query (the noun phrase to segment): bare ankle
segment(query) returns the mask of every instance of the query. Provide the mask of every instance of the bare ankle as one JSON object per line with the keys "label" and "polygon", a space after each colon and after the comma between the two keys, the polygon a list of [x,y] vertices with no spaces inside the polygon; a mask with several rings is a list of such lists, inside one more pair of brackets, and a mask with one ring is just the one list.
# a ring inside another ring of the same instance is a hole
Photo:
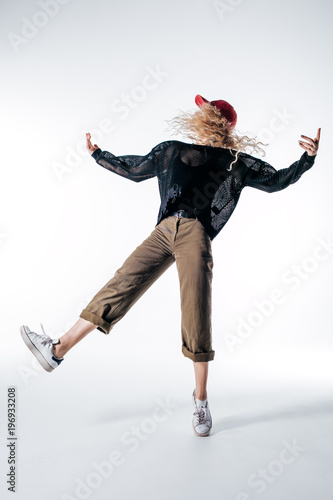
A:
{"label": "bare ankle", "polygon": [[53,347],[53,352],[54,356],[60,359],[61,358],[62,358],[67,351],[65,350],[63,344],[62,346],[61,342],[57,344],[54,344]]}
{"label": "bare ankle", "polygon": [[201,401],[205,401],[203,400],[207,399],[207,392],[205,393],[199,393],[199,391],[197,395],[197,393],[195,390],[195,396],[194,394],[195,400],[199,399]]}

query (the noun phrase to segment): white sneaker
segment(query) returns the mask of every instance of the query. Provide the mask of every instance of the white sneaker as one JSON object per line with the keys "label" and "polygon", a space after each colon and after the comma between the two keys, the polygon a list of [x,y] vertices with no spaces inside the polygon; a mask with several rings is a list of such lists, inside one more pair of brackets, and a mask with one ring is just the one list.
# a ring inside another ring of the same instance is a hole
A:
{"label": "white sneaker", "polygon": [[51,339],[45,332],[42,323],[40,323],[43,331],[42,335],[32,332],[28,326],[24,325],[20,327],[20,332],[22,337],[24,341],[27,346],[37,359],[45,370],[49,372],[53,371],[62,362],[64,358],[56,358],[53,353],[53,344],[58,344],[60,339]]}
{"label": "white sneaker", "polygon": [[193,430],[197,436],[209,436],[212,426],[212,419],[208,404],[208,399],[205,400],[205,406],[198,400],[196,401],[194,396],[195,392],[195,388],[192,395],[192,400],[195,412],[194,410],[192,421]]}

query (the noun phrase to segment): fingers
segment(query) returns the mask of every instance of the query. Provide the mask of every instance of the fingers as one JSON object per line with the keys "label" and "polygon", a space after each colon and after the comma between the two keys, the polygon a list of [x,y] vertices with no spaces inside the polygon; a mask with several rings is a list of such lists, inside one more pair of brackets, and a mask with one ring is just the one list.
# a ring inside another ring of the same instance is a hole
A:
{"label": "fingers", "polygon": [[301,136],[301,137],[308,140],[314,145],[317,144],[314,142],[316,141],[311,138],[303,135],[301,135]]}
{"label": "fingers", "polygon": [[86,146],[89,153],[91,153],[93,149],[92,148],[91,139],[91,135],[90,133],[86,133]]}
{"label": "fingers", "polygon": [[314,153],[316,153],[317,149],[317,146],[300,141],[299,142],[300,146],[307,151]]}
{"label": "fingers", "polygon": [[306,140],[301,141],[301,140],[298,141],[301,147],[313,155],[316,155],[318,150],[320,137],[321,130],[322,129],[318,128],[317,135],[315,139],[313,139],[307,136],[301,135],[301,137]]}
{"label": "fingers", "polygon": [[302,135],[300,136],[303,137],[303,138],[308,140],[315,145],[318,144],[319,140],[320,140],[321,128],[318,128],[317,134],[315,139],[313,139],[309,137]]}
{"label": "fingers", "polygon": [[90,133],[86,133],[86,146],[89,153],[91,154],[97,149],[99,149],[99,146],[96,144],[92,145],[91,140],[91,135]]}

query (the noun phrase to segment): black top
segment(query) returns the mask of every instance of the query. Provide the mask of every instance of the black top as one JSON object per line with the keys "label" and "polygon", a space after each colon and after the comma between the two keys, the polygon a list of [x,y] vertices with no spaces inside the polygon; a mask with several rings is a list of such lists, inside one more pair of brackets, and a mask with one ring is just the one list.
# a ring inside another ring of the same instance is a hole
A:
{"label": "black top", "polygon": [[157,176],[161,200],[156,226],[168,214],[170,206],[194,212],[212,239],[219,233],[230,217],[235,208],[243,187],[250,186],[268,192],[278,191],[283,189],[299,180],[303,173],[311,168],[316,156],[309,156],[306,150],[298,160],[288,167],[277,171],[267,162],[243,152],[239,153],[237,161],[229,172],[230,165],[235,159],[236,151],[223,148],[186,143],[174,140],[168,140],[158,144],[147,154],[143,156],[132,155],[116,156],[109,152],[98,148],[92,155],[98,164],[113,172],[136,182],[142,181]]}

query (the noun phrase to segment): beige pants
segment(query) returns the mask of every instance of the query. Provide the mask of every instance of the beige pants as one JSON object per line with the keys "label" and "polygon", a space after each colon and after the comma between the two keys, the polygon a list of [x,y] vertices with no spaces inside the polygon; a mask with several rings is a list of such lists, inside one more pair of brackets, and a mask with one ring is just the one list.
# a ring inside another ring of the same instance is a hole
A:
{"label": "beige pants", "polygon": [[97,329],[107,334],[145,292],[162,274],[168,268],[176,261],[180,286],[182,354],[194,361],[210,361],[214,359],[215,352],[212,348],[211,319],[211,298],[213,267],[213,260],[211,246],[211,239],[198,219],[169,216],[161,221],[150,234],[134,251],[106,284],[92,299],[82,311],[80,317],[91,322],[96,325]]}

